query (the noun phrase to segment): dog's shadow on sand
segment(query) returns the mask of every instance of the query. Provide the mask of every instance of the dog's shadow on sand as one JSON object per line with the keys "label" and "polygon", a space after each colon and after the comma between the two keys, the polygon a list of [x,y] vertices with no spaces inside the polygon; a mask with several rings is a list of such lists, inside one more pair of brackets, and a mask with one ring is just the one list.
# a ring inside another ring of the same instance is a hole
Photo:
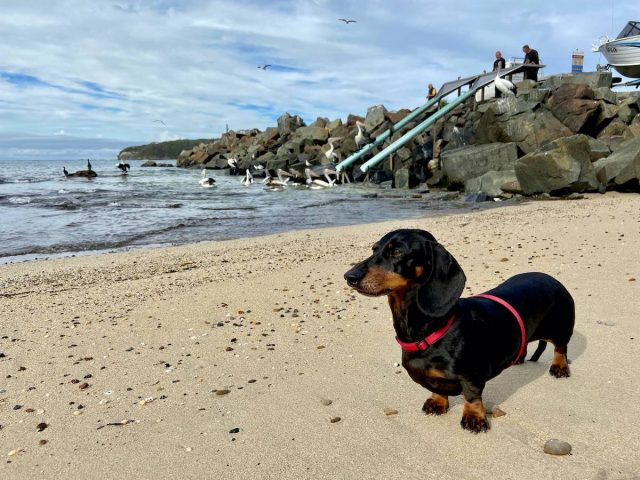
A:
{"label": "dog's shadow on sand", "polygon": [[[515,365],[502,372],[496,377],[490,380],[485,387],[483,394],[483,399],[495,404],[499,404],[507,400],[518,390],[544,375],[549,376],[549,369],[553,355],[553,344],[549,343],[544,353],[537,362],[532,362],[527,360],[524,364]],[[587,343],[586,337],[575,330],[568,346],[568,357],[570,362],[581,356],[586,349]],[[537,341],[529,344],[529,357],[537,345]],[[561,383],[567,379],[553,379]]]}

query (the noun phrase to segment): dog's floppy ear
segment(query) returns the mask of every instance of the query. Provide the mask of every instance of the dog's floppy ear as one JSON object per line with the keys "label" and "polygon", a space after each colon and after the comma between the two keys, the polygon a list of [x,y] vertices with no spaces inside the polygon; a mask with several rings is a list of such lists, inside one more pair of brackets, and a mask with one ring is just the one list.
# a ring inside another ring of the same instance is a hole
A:
{"label": "dog's floppy ear", "polygon": [[425,272],[418,285],[417,302],[419,309],[428,316],[433,318],[445,316],[454,306],[462,294],[466,281],[466,276],[456,260],[446,249],[436,242],[426,241],[424,245],[426,259],[430,259],[431,265],[425,265]]}

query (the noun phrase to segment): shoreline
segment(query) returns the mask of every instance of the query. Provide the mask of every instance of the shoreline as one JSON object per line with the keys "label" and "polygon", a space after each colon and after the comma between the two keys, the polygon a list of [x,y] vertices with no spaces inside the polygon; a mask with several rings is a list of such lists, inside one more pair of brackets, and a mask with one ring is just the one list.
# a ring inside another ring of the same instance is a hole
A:
{"label": "shoreline", "polygon": [[[298,229],[286,230],[281,232],[277,231],[271,233],[257,232],[248,236],[228,236],[214,240],[203,240],[161,244],[157,243],[152,243],[144,245],[133,244],[96,250],[73,250],[54,252],[39,252],[0,256],[0,266],[5,265],[36,261],[43,261],[67,258],[102,255],[116,253],[125,253],[139,251],[186,246],[202,243],[232,241],[242,239],[257,238],[270,235],[291,233],[299,231],[366,225],[370,223],[377,223],[394,220],[380,220],[380,222],[371,222],[312,227],[304,226]],[[497,202],[484,202],[474,203],[470,202],[458,203],[461,199],[445,199],[450,194],[455,192],[436,190],[427,193],[442,196],[448,204],[445,208],[430,209],[431,205],[421,212],[415,212],[415,219],[436,217],[446,215],[454,215],[519,205],[537,200],[534,198],[524,197],[514,198]],[[440,201],[440,199],[432,199],[423,197],[419,199],[415,197],[416,193],[410,191],[400,194],[391,191],[372,189],[372,193],[382,198],[406,201]],[[564,200],[554,198],[553,201]],[[358,197],[353,200],[358,201]]]}
{"label": "shoreline", "polygon": [[[574,201],[529,202],[479,211],[343,227],[332,227],[164,248],[0,265],[0,364],[5,373],[0,381],[1,472],[9,478],[112,478],[128,475],[134,478],[206,478],[223,475],[235,478],[487,478],[630,478],[640,470],[635,444],[640,440],[635,398],[638,394],[639,291],[640,197],[636,194],[608,193]],[[389,230],[402,227],[428,229],[456,258],[468,276],[464,296],[480,293],[512,275],[526,271],[544,271],[564,282],[576,301],[576,329],[569,347],[573,377],[559,381],[546,374],[552,353],[549,347],[538,362],[510,368],[488,383],[483,399],[508,413],[500,418],[490,417],[491,431],[475,436],[460,429],[461,397],[452,397],[450,412],[440,417],[424,416],[419,409],[428,394],[402,370],[386,299],[362,297],[349,289],[341,276],[352,264],[368,256],[372,243]],[[572,455],[558,458],[542,453],[543,443],[553,437],[572,444]],[[399,412],[385,416],[385,407]]]}

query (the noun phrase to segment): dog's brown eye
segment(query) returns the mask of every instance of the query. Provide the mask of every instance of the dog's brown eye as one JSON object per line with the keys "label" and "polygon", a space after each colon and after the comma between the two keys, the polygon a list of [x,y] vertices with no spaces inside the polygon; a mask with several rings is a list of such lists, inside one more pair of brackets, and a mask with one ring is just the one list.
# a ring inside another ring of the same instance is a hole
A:
{"label": "dog's brown eye", "polygon": [[390,254],[391,256],[395,257],[399,257],[403,255],[402,251],[398,249],[393,249]]}

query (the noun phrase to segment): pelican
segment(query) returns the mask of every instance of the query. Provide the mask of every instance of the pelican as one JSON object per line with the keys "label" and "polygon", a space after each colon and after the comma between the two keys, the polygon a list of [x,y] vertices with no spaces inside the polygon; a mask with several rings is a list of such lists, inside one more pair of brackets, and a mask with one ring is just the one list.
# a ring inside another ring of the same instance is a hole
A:
{"label": "pelican", "polygon": [[328,139],[328,144],[330,145],[330,149],[325,152],[325,156],[329,162],[331,162],[335,159],[336,161],[338,158],[338,156],[334,151],[335,148],[333,143],[341,139],[343,137],[332,137]]}
{"label": "pelican", "polygon": [[[316,169],[308,168],[310,167],[305,168],[306,183],[311,186],[313,184],[318,185],[322,187],[333,187],[335,183],[336,179],[331,179],[328,172],[328,168],[321,168],[325,166],[321,165],[320,166],[322,174],[317,171],[318,167]],[[321,179],[323,175],[326,181]]]}
{"label": "pelican", "polygon": [[514,84],[507,80],[500,77],[500,70],[498,70],[494,82],[495,87],[504,95],[511,95],[511,96],[515,95],[513,91],[515,88]]}
{"label": "pelican", "polygon": [[244,177],[242,178],[241,183],[242,185],[247,186],[251,185],[254,181],[253,176],[248,168],[247,170],[246,168],[246,173]]}
{"label": "pelican", "polygon": [[117,164],[117,168],[121,170],[123,174],[126,174],[129,169],[130,169],[130,165],[128,163],[124,163],[124,161],[120,160],[121,161]]}
{"label": "pelican", "polygon": [[152,122],[156,123],[160,123],[166,127],[167,126],[166,123],[159,119],[157,119]]}
{"label": "pelican", "polygon": [[370,142],[369,136],[364,128],[365,124],[360,121],[356,121],[356,124],[358,131],[355,137],[356,147],[360,148],[364,145]]}
{"label": "pelican", "polygon": [[210,188],[214,186],[215,186],[215,179],[212,178],[208,176],[208,173],[206,168],[202,170],[201,175],[201,179],[199,182],[200,185],[205,188]]}
{"label": "pelican", "polygon": [[357,23],[357,21],[352,19],[350,19],[340,18],[339,21],[342,21],[346,24],[353,23]]}
{"label": "pelican", "polygon": [[271,67],[271,64],[264,64],[262,65],[258,65],[257,68],[266,71],[267,68]]}
{"label": "pelican", "polygon": [[286,171],[282,169],[277,169],[277,174],[279,182],[283,185],[300,186],[306,184],[306,179],[301,175],[294,169],[289,169],[292,171]]}

